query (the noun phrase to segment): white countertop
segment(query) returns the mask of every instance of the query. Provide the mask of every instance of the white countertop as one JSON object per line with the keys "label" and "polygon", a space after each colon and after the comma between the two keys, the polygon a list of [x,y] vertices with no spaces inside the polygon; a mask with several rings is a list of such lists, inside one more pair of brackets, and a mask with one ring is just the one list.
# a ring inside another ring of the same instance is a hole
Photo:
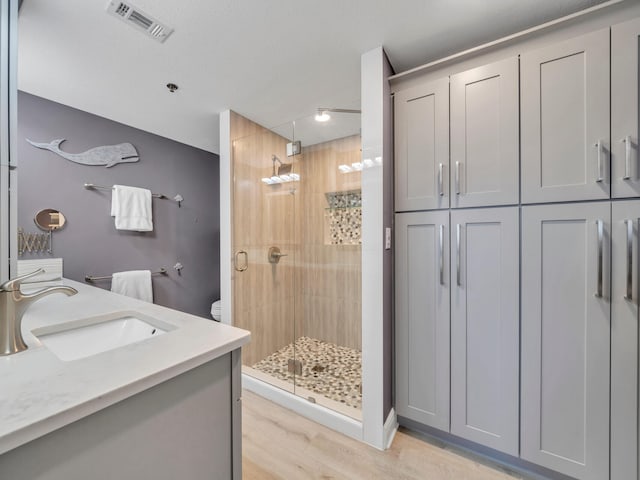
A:
{"label": "white countertop", "polygon": [[[240,347],[249,341],[249,332],[223,324],[127,297],[66,279],[63,284],[76,288],[79,293],[71,298],[61,294],[50,295],[39,300],[29,308],[23,318],[22,332],[29,349],[14,355],[0,357],[0,454],[5,452],[214,359]],[[160,336],[81,359],[66,362],[59,359],[38,341],[30,331],[36,328],[119,311],[135,311],[178,327]]]}

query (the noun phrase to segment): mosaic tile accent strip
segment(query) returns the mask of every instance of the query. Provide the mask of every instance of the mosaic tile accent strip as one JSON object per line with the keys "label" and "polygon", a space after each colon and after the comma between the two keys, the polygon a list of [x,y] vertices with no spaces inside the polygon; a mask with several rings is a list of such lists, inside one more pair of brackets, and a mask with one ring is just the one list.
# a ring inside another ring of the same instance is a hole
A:
{"label": "mosaic tile accent strip", "polygon": [[350,190],[352,191],[334,192],[324,193],[330,208],[337,208],[360,207],[362,206],[361,190]]}
{"label": "mosaic tile accent strip", "polygon": [[325,194],[329,206],[326,210],[329,238],[329,244],[334,245],[361,245],[362,205],[361,190],[352,190],[354,191],[336,192],[330,192]]}
{"label": "mosaic tile accent strip", "polygon": [[[279,379],[292,383],[330,399],[357,409],[361,409],[362,398],[361,391],[361,380],[362,360],[360,351],[307,337],[299,337],[294,344],[289,344],[251,367]],[[289,360],[294,358],[295,347],[295,359],[302,362],[302,374],[294,376],[293,372],[289,372],[288,367]]]}

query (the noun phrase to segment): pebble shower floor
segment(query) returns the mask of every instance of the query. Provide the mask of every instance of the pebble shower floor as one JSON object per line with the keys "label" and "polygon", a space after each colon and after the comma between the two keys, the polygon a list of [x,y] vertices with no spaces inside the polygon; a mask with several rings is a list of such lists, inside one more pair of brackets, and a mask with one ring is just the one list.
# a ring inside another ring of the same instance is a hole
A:
{"label": "pebble shower floor", "polygon": [[[277,378],[296,385],[353,408],[360,409],[362,400],[361,387],[362,356],[360,351],[307,337],[300,337],[293,343],[288,345],[255,364],[253,368]],[[294,358],[302,362],[302,375],[295,375],[288,370],[288,360]]]}

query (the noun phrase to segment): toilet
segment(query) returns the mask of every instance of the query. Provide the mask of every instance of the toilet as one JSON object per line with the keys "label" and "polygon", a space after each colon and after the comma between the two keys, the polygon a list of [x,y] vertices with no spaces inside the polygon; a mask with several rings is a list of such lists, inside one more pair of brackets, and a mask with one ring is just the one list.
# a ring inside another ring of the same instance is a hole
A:
{"label": "toilet", "polygon": [[220,322],[221,320],[221,300],[216,300],[218,301],[213,302],[211,306],[211,315],[214,320]]}

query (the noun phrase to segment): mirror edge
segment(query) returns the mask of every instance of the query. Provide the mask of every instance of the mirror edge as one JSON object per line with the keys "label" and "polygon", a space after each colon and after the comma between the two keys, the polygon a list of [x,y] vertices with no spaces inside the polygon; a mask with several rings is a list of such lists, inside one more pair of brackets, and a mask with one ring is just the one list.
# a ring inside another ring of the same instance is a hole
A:
{"label": "mirror edge", "polygon": [[17,161],[15,157],[17,149],[17,68],[18,15],[19,2],[11,0],[1,0],[0,9],[0,94],[9,101],[0,103],[0,260],[0,282],[4,282],[17,272],[17,259],[18,255],[17,244]]}

